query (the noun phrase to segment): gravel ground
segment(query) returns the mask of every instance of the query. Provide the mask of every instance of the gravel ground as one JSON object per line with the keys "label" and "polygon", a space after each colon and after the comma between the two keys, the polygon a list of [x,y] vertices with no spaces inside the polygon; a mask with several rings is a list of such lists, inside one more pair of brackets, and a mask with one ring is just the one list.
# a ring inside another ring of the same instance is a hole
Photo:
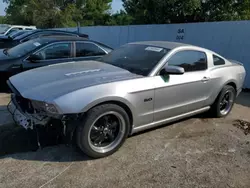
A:
{"label": "gravel ground", "polygon": [[[76,151],[72,147],[61,145],[47,147],[41,150],[36,151],[35,142],[35,138],[31,136],[31,133],[24,130],[11,124],[11,120],[6,110],[6,104],[8,103],[9,95],[0,95],[0,120],[0,187],[9,187],[13,188],[18,187],[47,187],[58,187],[62,188],[67,187],[139,187],[183,187],[187,188],[202,187],[213,187],[217,188],[234,187],[249,188],[250,182],[250,136],[247,131],[250,120],[250,93],[242,93],[237,102],[230,116],[224,119],[213,119],[205,118],[201,116],[195,117],[130,137],[119,151],[112,155],[106,158],[96,160],[92,160]],[[242,120],[237,122],[234,120]]]}

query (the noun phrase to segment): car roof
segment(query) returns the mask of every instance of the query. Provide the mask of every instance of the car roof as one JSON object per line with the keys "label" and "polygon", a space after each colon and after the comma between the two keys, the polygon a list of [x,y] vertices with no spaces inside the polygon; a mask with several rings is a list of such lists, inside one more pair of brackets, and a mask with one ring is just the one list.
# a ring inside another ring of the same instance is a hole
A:
{"label": "car roof", "polygon": [[143,41],[139,42],[133,42],[128,44],[135,44],[148,45],[155,46],[168,49],[171,50],[176,49],[174,48],[185,47],[192,47],[200,50],[205,51],[209,53],[214,54],[224,59],[225,59],[224,57],[217,53],[211,50],[201,47],[189,44],[183,43],[174,42],[166,41]]}
{"label": "car roof", "polygon": [[139,42],[133,42],[128,44],[135,44],[148,45],[160,47],[168,49],[174,49],[179,47],[188,46],[193,46],[193,45],[182,43],[175,42],[165,41],[143,41]]}
{"label": "car roof", "polygon": [[42,36],[32,40],[36,40],[38,39],[42,40],[45,43],[50,43],[64,41],[86,41],[94,43],[108,49],[113,50],[113,48],[105,44],[98,42],[99,41],[90,40],[87,38],[73,36],[69,36],[55,35],[51,36],[53,35],[49,36]]}
{"label": "car roof", "polygon": [[36,29],[35,32],[40,32],[47,31],[51,31],[54,32],[52,31],[56,32],[54,31],[58,32],[69,33],[76,33],[74,32],[68,31],[53,29]]}
{"label": "car roof", "polygon": [[8,25],[11,27],[17,27],[30,28],[35,28],[36,30],[36,26],[32,26],[18,25]]}
{"label": "car roof", "polygon": [[47,42],[48,43],[60,41],[87,41],[95,43],[104,47],[112,49],[111,47],[99,42],[92,40],[90,40],[87,38],[73,36],[57,35],[53,35],[49,36],[42,36],[38,38],[32,40],[40,39]]}
{"label": "car roof", "polygon": [[48,42],[63,41],[90,41],[86,38],[74,36],[58,35],[52,35],[50,36],[44,36],[38,37],[42,40],[44,40]]}
{"label": "car roof", "polygon": [[51,29],[35,29],[33,30],[29,30],[29,35],[36,33],[43,32],[52,32],[61,33],[65,33],[77,35],[81,37],[86,37],[86,38],[90,37],[86,34],[74,32],[61,30]]}
{"label": "car roof", "polygon": [[79,35],[86,35],[87,37],[87,34],[80,33],[69,31],[62,30],[52,29],[36,29],[35,32],[40,32],[47,31],[54,32],[69,33]]}

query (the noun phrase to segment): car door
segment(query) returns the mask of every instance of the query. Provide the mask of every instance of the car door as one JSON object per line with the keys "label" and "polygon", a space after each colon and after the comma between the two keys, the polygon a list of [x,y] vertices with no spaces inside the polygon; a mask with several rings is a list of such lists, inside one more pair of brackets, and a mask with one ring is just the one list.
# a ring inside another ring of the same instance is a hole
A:
{"label": "car door", "polygon": [[74,47],[75,51],[75,56],[74,60],[76,61],[89,60],[94,60],[99,58],[107,54],[107,52],[96,44],[92,42],[86,41],[78,41],[77,43],[76,41]]}
{"label": "car door", "polygon": [[55,42],[57,43],[50,44],[47,46],[33,53],[33,54],[37,56],[37,60],[31,60],[29,55],[24,61],[23,67],[23,70],[27,70],[39,67],[66,62],[71,61],[73,60],[72,51],[72,43],[70,42]]}
{"label": "car door", "polygon": [[204,107],[205,102],[206,98],[206,93],[209,92],[209,73],[207,70],[207,54],[201,51],[187,50],[179,51],[172,55],[167,61],[168,65],[180,66],[184,68],[185,72],[183,75],[174,75],[156,76],[155,94],[154,113],[154,121],[160,121],[172,117],[196,110]]}

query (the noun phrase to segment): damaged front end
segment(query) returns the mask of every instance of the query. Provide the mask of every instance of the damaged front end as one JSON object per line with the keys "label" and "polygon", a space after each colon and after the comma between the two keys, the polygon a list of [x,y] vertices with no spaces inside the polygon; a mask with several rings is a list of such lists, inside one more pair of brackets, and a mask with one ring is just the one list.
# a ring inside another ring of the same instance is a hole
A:
{"label": "damaged front end", "polygon": [[[74,133],[76,127],[80,122],[82,115],[78,115],[73,114],[69,115],[60,115],[54,105],[50,104],[44,102],[27,99],[21,96],[12,86],[11,102],[8,105],[8,110],[12,115],[14,121],[17,125],[22,127],[28,130],[33,130],[37,133],[38,145],[39,147],[47,145],[48,140],[54,140],[51,142],[59,144],[63,142],[67,144],[72,142]],[[42,143],[47,142],[44,144]]]}
{"label": "damaged front end", "polygon": [[[52,111],[52,107],[42,102],[38,101],[34,101],[24,98],[20,95],[12,94],[11,97],[11,101],[8,106],[8,110],[12,115],[14,122],[18,125],[28,130],[33,130],[37,135],[37,142],[39,147],[42,147],[53,144],[58,144],[62,143],[67,144],[71,144],[73,140],[76,127],[80,122],[82,115],[74,115],[76,114],[68,115],[61,115],[53,114],[47,111],[48,110]],[[49,107],[49,109],[45,107]]]}
{"label": "damaged front end", "polygon": [[11,101],[8,106],[8,109],[11,114],[12,114],[14,122],[18,125],[19,125],[26,129],[34,129],[34,126],[38,125],[42,126],[46,126],[49,122],[51,119],[50,117],[46,115],[46,113],[38,110],[40,109],[35,109],[34,106],[30,100],[26,99],[19,95],[13,94],[11,96]]}

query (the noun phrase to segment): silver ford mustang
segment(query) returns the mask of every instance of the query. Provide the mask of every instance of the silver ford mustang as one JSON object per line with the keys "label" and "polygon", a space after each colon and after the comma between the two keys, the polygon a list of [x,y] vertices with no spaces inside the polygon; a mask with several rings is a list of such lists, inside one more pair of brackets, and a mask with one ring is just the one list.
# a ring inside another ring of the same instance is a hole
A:
{"label": "silver ford mustang", "polygon": [[27,129],[31,129],[39,127],[60,127],[60,132],[66,137],[75,140],[78,147],[86,154],[94,158],[100,158],[114,153],[124,142],[127,137],[137,132],[155,127],[200,113],[209,111],[216,117],[223,117],[229,114],[233,106],[235,99],[241,92],[246,73],[242,64],[236,61],[226,59],[214,52],[200,47],[178,43],[157,41],[131,43],[124,45],[96,61],[72,62],[39,68],[21,73],[10,78],[8,83],[13,93],[11,102],[8,107],[17,123]]}

